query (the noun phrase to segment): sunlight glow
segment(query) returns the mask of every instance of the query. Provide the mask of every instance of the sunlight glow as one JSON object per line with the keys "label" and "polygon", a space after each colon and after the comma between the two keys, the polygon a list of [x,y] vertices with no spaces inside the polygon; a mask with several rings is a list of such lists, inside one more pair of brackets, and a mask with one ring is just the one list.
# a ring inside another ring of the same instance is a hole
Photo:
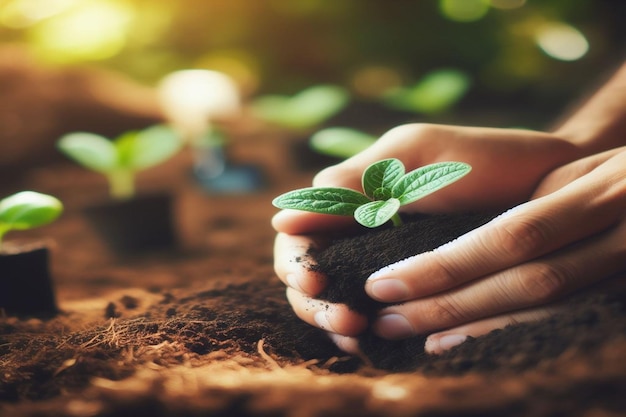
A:
{"label": "sunlight glow", "polygon": [[551,24],[541,26],[535,35],[536,42],[543,51],[548,55],[553,58],[564,61],[573,61],[581,58],[589,51],[589,43],[585,36],[577,29],[569,25],[562,23],[549,23]]}
{"label": "sunlight glow", "polygon": [[0,7],[0,24],[10,28],[17,29],[28,27],[34,25],[40,21],[63,12],[76,5],[79,0],[15,0],[6,3],[4,6]]}
{"label": "sunlight glow", "polygon": [[399,401],[405,399],[409,394],[408,390],[404,387],[398,385],[394,385],[390,383],[383,380],[373,385],[372,390],[372,396],[378,400],[393,401]]}
{"label": "sunlight glow", "polygon": [[163,78],[158,88],[160,102],[166,118],[190,140],[200,137],[209,129],[211,121],[223,117],[227,117],[240,110],[240,96],[238,87],[230,77],[218,71],[194,69],[175,71]]}
{"label": "sunlight glow", "polygon": [[48,60],[59,62],[71,62],[85,60],[101,60],[109,58],[117,54],[124,47],[127,35],[133,15],[132,9],[117,3],[98,1],[86,3],[52,19],[43,22],[35,28],[32,35],[36,46]]}

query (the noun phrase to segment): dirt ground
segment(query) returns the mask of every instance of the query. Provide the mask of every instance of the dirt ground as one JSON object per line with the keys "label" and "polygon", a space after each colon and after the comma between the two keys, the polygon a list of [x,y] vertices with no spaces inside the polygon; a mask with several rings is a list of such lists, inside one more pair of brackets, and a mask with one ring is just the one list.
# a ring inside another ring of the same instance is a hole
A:
{"label": "dirt ground", "polygon": [[[626,319],[621,296],[581,298],[560,315],[540,323],[519,325],[467,342],[441,357],[427,357],[409,344],[391,346],[373,356],[370,363],[337,351],[321,332],[295,319],[284,297],[284,288],[274,274],[272,264],[273,232],[268,222],[275,211],[270,202],[277,193],[309,184],[314,171],[303,171],[291,164],[286,140],[273,135],[240,131],[231,139],[230,156],[235,163],[259,163],[267,186],[257,192],[236,194],[213,193],[199,186],[190,175],[191,156],[188,151],[140,176],[138,185],[144,192],[170,190],[175,196],[177,248],[121,258],[109,249],[86,221],[81,209],[107,197],[105,180],[59,158],[36,165],[1,183],[3,193],[27,188],[56,195],[65,202],[66,211],[58,221],[42,228],[13,235],[13,239],[45,239],[51,247],[51,266],[61,313],[52,319],[0,317],[0,417],[95,416],[429,416],[568,416],[609,417],[626,415]],[[417,358],[398,371],[397,357]]]}

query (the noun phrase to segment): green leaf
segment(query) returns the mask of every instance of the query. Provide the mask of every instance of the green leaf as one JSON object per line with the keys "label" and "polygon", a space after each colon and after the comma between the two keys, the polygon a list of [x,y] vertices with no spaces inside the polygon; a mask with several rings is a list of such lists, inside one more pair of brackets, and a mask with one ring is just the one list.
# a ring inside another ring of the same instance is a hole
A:
{"label": "green leaf", "polygon": [[115,168],[118,164],[118,156],[116,146],[109,140],[102,136],[90,133],[82,132],[76,132],[62,136],[57,143],[58,149],[83,166],[89,169],[103,173],[109,172]]}
{"label": "green leaf", "polygon": [[356,209],[354,216],[358,223],[362,224],[364,226],[372,228],[379,227],[391,219],[397,212],[401,205],[399,200],[391,197],[389,200],[379,201],[374,201],[363,205]]}
{"label": "green leaf", "polygon": [[379,161],[369,166],[364,172],[362,178],[362,185],[366,195],[375,200],[386,200],[392,196],[392,189],[394,185],[405,173],[405,168],[401,161],[397,159],[392,158]]}
{"label": "green leaf", "polygon": [[411,87],[399,89],[388,93],[385,101],[389,106],[400,109],[420,113],[431,114],[435,114],[443,112],[449,109],[463,97],[470,88],[471,81],[469,76],[464,72],[454,69],[440,69],[432,72],[423,77],[418,83]]}
{"label": "green leaf", "polygon": [[178,134],[172,129],[166,126],[158,125],[144,129],[131,135],[125,135],[120,138],[120,151],[123,153],[126,166],[136,171],[145,169],[154,166],[167,160],[182,148],[182,142]]}
{"label": "green leaf", "polygon": [[471,171],[471,166],[461,162],[441,162],[424,166],[416,169],[406,174],[398,180],[392,190],[392,196],[400,200],[401,205],[408,204],[426,196],[460,179]]}
{"label": "green leaf", "polygon": [[376,141],[376,137],[359,131],[354,129],[342,127],[331,127],[319,131],[312,135],[309,142],[311,148],[320,153],[339,158],[348,158],[366,149]]}
{"label": "green leaf", "polygon": [[23,191],[0,200],[0,221],[3,230],[24,230],[29,229],[47,224],[55,220],[63,212],[63,205],[58,199],[50,195],[29,191]]}
{"label": "green leaf", "polygon": [[300,130],[310,129],[320,124],[344,108],[349,100],[349,94],[347,90],[339,86],[327,85],[316,85],[303,90],[291,97],[276,95],[269,95],[257,98],[252,104],[252,111],[259,118],[267,122],[276,124],[289,129]]}
{"label": "green leaf", "polygon": [[296,118],[304,128],[311,128],[320,124],[343,109],[347,103],[349,98],[348,91],[341,87],[329,85],[319,85],[305,89],[293,97],[290,102],[292,117]]}
{"label": "green leaf", "polygon": [[118,169],[123,168],[128,171],[132,165],[132,161],[134,152],[134,143],[139,132],[135,130],[129,131],[123,133],[119,136],[113,141],[118,155],[118,163],[116,167]]}
{"label": "green leaf", "polygon": [[288,192],[275,198],[272,203],[275,207],[283,209],[292,209],[327,214],[352,216],[358,207],[371,201],[366,196],[356,191],[347,188],[325,187],[309,187]]}

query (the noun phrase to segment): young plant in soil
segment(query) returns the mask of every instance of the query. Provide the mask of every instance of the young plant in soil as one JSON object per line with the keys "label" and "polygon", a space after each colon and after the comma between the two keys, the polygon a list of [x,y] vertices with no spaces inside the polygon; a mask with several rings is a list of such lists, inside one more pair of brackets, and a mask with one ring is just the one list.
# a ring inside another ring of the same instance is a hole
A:
{"label": "young plant in soil", "polygon": [[58,147],[62,152],[85,168],[101,173],[107,178],[111,197],[118,199],[126,199],[135,196],[135,179],[136,173],[161,163],[167,160],[180,150],[182,143],[177,134],[171,129],[165,126],[157,125],[143,130],[126,132],[112,140],[96,134],[84,132],[77,132],[66,134],[58,140]]}
{"label": "young plant in soil", "polygon": [[56,198],[49,195],[31,191],[22,191],[0,200],[0,253],[3,253],[3,243],[4,237],[9,231],[16,230],[26,230],[42,226],[50,223],[58,218],[63,210],[63,204]]}
{"label": "young plant in soil", "polygon": [[4,237],[8,232],[26,230],[42,226],[51,223],[59,217],[63,210],[63,205],[58,199],[52,196],[31,191],[24,191],[12,195],[0,200],[0,309],[9,314],[23,314],[30,315],[37,314],[54,315],[57,311],[54,293],[49,271],[48,258],[48,248],[41,244],[33,245],[21,245],[4,243]]}
{"label": "young plant in soil", "polygon": [[[494,217],[495,213],[414,214],[404,215],[402,220],[398,215],[398,208],[434,192],[460,179],[471,171],[471,166],[460,162],[445,162],[428,165],[407,173],[399,160],[387,159],[375,163],[366,169],[362,177],[363,193],[343,188],[308,188],[291,191],[276,198],[274,203],[277,207],[311,211],[328,214],[353,215],[359,223],[367,227],[361,233],[334,237],[321,249],[310,248],[307,255],[314,261],[308,266],[311,270],[324,274],[327,278],[327,286],[316,298],[334,303],[341,303],[365,316],[372,322],[380,309],[388,305],[369,297],[365,291],[366,280],[374,272],[397,261],[434,249],[484,224]],[[368,330],[359,336],[359,345],[362,352],[377,366],[388,369],[403,370],[415,368],[424,356],[424,334],[400,341],[384,340]],[[298,261],[307,263],[306,256]],[[394,227],[379,227],[390,223]]]}
{"label": "young plant in soil", "polygon": [[135,182],[137,173],[167,160],[182,148],[182,140],[174,130],[162,125],[157,125],[142,130],[126,132],[113,140],[92,133],[82,132],[69,133],[59,139],[58,148],[69,157],[84,167],[102,174],[108,179],[111,201],[85,208],[85,215],[98,233],[102,235],[112,249],[120,255],[173,246],[176,240],[173,228],[172,199],[170,194],[137,194]]}
{"label": "young plant in soil", "polygon": [[290,191],[275,198],[272,203],[279,209],[293,209],[332,215],[354,216],[357,222],[366,227],[373,228],[381,226],[390,220],[397,226],[403,223],[398,211],[400,207],[416,201],[459,180],[471,171],[471,166],[462,162],[440,162],[420,167],[407,173],[403,164],[400,160],[392,158],[376,162],[366,168],[362,176],[362,184],[363,192],[341,187],[310,187]]}

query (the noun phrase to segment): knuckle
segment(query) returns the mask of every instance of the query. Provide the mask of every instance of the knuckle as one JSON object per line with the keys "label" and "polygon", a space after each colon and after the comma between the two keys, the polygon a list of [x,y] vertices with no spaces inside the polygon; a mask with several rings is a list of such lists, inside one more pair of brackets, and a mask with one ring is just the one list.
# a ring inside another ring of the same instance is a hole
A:
{"label": "knuckle", "polygon": [[341,178],[342,172],[341,168],[336,165],[335,166],[331,166],[322,170],[315,175],[313,179],[313,186],[328,186],[333,185],[337,180],[337,178]]}
{"label": "knuckle", "polygon": [[561,265],[541,263],[532,265],[530,270],[525,272],[525,278],[521,280],[523,294],[531,301],[547,302],[556,298],[565,290],[570,274],[568,270]]}
{"label": "knuckle", "polygon": [[542,253],[549,242],[549,226],[543,221],[539,219],[528,219],[522,220],[516,219],[504,225],[495,233],[498,233],[497,240],[500,244],[502,250],[507,257],[515,259],[526,259],[537,256]]}
{"label": "knuckle", "polygon": [[430,322],[445,326],[451,325],[465,321],[466,317],[459,305],[449,296],[442,295],[442,296],[433,297],[428,304],[427,309],[427,314]]}
{"label": "knuckle", "polygon": [[381,139],[385,141],[393,140],[404,141],[409,138],[413,140],[413,141],[432,137],[433,135],[438,129],[437,125],[425,123],[409,123],[394,127],[386,132]]}

